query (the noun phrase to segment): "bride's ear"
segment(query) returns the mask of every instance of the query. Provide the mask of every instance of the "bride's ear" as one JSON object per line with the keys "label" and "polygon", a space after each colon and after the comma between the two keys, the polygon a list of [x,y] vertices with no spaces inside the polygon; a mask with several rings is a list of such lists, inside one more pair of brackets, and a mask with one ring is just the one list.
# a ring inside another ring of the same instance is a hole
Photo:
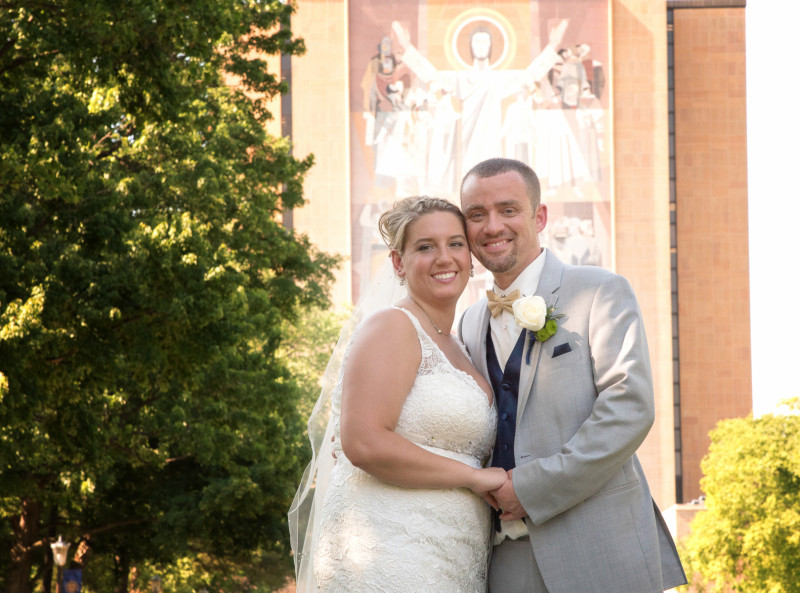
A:
{"label": "bride's ear", "polygon": [[397,249],[391,249],[390,255],[393,267],[396,275],[400,278],[404,277],[405,274],[403,265],[401,255]]}

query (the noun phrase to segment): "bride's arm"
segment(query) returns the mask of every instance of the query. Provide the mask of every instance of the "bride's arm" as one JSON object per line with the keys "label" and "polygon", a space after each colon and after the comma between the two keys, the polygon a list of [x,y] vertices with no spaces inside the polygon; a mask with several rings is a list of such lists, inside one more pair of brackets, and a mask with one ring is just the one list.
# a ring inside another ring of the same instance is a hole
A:
{"label": "bride's arm", "polygon": [[351,349],[344,372],[341,414],[341,445],[346,456],[354,465],[388,483],[410,488],[446,488],[465,487],[480,495],[499,487],[506,481],[505,472],[499,468],[476,469],[458,461],[434,454],[416,445],[394,432],[405,400],[413,385],[421,359],[421,350],[415,329],[402,311],[386,310],[376,314],[361,329]]}

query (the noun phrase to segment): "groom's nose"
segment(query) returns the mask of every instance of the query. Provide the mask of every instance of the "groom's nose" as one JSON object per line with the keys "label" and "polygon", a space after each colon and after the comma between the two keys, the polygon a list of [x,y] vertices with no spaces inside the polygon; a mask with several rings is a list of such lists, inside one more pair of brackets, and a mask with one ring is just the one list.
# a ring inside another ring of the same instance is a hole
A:
{"label": "groom's nose", "polygon": [[502,232],[504,227],[500,216],[497,213],[491,212],[487,214],[485,220],[485,224],[483,230],[484,234],[493,235]]}

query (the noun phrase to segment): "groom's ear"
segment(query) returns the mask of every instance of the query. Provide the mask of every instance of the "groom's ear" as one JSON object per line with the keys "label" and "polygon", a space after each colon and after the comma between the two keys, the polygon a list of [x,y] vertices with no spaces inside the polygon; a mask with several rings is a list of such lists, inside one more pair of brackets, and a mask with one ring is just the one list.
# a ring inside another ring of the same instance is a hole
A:
{"label": "groom's ear", "polygon": [[537,232],[537,233],[541,233],[545,228],[547,223],[548,213],[547,204],[542,203],[538,206],[534,216]]}

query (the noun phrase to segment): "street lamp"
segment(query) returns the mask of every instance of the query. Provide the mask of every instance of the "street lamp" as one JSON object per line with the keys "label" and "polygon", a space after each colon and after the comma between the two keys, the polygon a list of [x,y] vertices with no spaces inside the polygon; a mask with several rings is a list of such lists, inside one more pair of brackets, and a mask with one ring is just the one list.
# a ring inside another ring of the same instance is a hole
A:
{"label": "street lamp", "polygon": [[67,556],[70,543],[63,541],[60,535],[59,536],[58,541],[51,544],[55,564],[57,565],[57,580],[56,593],[62,593],[62,587],[63,569],[67,562]]}
{"label": "street lamp", "polygon": [[154,575],[150,580],[150,587],[151,593],[161,593],[162,587],[162,578],[158,575]]}

